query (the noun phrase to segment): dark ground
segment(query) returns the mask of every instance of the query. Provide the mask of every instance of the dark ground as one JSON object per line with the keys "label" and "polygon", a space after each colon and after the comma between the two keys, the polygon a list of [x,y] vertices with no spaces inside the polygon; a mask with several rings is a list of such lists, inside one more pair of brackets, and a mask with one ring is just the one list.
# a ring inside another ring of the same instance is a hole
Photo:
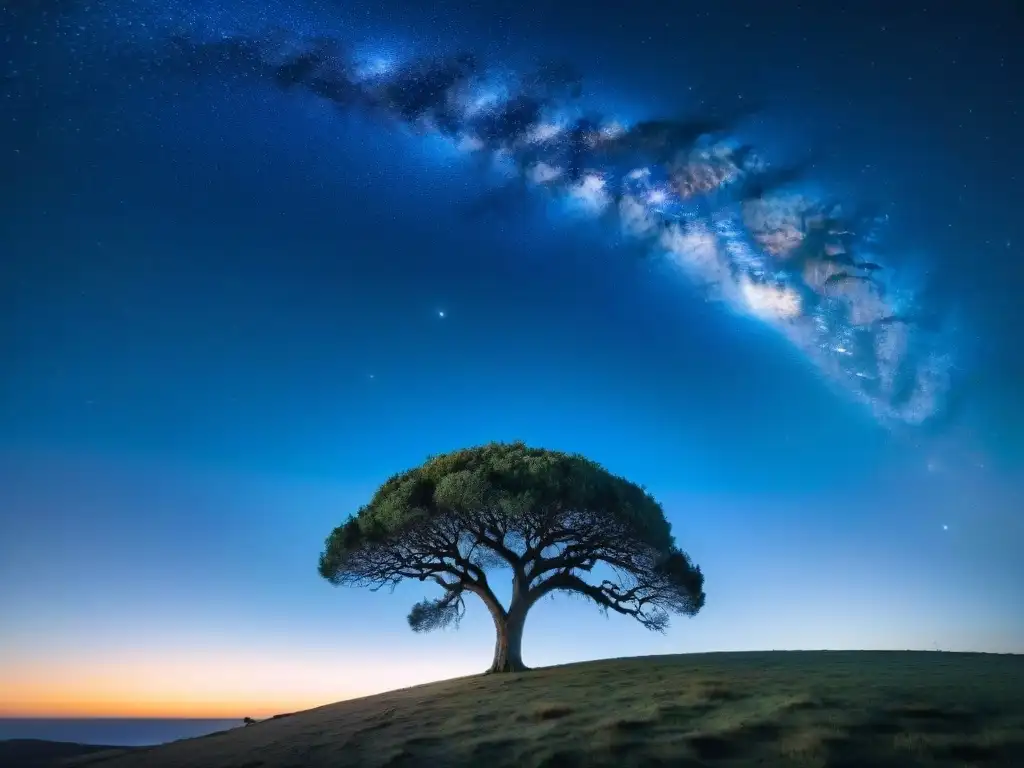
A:
{"label": "dark ground", "polygon": [[[348,766],[485,766],[489,768],[615,766],[793,766],[805,768],[1024,767],[1024,656],[919,652],[764,652],[662,656],[603,661],[540,669],[520,674],[461,678],[330,705],[227,732],[114,755],[97,753],[58,763],[99,768],[341,768]],[[7,768],[23,768],[41,763],[1,763]]]}
{"label": "dark ground", "polygon": [[127,751],[131,748],[100,745],[91,745],[33,739],[12,739],[0,741],[0,768],[43,768],[60,763],[70,758],[88,757],[93,758],[107,757]]}

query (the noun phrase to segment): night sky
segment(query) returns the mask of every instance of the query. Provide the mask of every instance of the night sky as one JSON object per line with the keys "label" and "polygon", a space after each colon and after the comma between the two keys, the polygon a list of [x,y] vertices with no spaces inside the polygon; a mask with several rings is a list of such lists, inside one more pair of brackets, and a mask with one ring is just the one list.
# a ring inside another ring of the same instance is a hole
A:
{"label": "night sky", "polygon": [[258,716],[487,668],[494,631],[483,605],[472,604],[460,631],[414,636],[405,615],[428,591],[406,584],[392,594],[330,588],[315,572],[324,537],[391,475],[439,452],[499,439],[582,453],[651,490],[664,504],[678,541],[706,573],[707,608],[660,635],[565,596],[536,606],[525,631],[524,660],[532,666],[614,656],[738,649],[898,648],[1024,652],[1024,301],[1024,48],[1024,22],[1011,1],[932,5],[719,3],[498,0],[431,3],[73,1],[0,4],[0,679],[0,715],[126,714]]}

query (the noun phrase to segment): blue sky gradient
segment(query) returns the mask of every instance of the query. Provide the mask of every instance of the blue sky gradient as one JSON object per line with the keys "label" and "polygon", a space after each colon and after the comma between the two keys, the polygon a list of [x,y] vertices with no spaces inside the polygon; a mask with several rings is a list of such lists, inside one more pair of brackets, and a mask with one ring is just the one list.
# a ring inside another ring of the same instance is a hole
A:
{"label": "blue sky gradient", "polygon": [[[779,157],[813,146],[817,159],[805,186],[884,206],[892,268],[948,326],[955,384],[934,421],[922,427],[881,421],[769,325],[735,313],[601,226],[538,201],[474,214],[494,176],[437,139],[256,81],[186,76],[146,67],[166,36],[183,28],[236,34],[254,21],[195,3],[177,6],[175,21],[99,2],[82,32],[74,3],[61,20],[3,8],[15,28],[2,96],[13,108],[0,117],[0,274],[3,374],[0,378],[0,677],[15,693],[0,714],[256,716],[487,668],[494,632],[483,606],[472,604],[459,633],[413,636],[404,620],[423,585],[403,585],[392,594],[332,589],[314,570],[324,537],[390,475],[441,451],[493,440],[513,440],[585,454],[648,488],[663,502],[680,543],[706,573],[707,607],[663,636],[564,596],[538,605],[527,622],[523,656],[531,666],[638,654],[774,648],[907,648],[1024,652],[1022,350],[1011,331],[1021,320],[1020,110],[1004,83],[1021,67],[995,13],[951,38],[950,21],[802,13],[763,19],[753,6],[713,12],[610,9],[607,14],[451,4],[425,18],[367,16],[360,7],[269,6],[271,21],[296,33],[330,29],[367,47],[428,50],[441,29],[447,46],[477,49],[499,62],[567,54],[587,77],[589,98],[625,118],[734,106],[738,94],[763,106],[738,132]],[[830,56],[821,41],[838,26]]]}

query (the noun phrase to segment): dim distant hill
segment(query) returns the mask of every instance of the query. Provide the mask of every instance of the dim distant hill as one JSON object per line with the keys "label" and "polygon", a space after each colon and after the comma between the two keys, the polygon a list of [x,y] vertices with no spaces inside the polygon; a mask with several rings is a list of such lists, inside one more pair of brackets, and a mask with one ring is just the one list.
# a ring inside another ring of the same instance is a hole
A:
{"label": "dim distant hill", "polygon": [[0,741],[0,768],[47,768],[56,764],[64,764],[68,759],[77,758],[100,759],[126,753],[132,748],[98,745],[93,745],[32,739],[13,739]]}
{"label": "dim distant hill", "polygon": [[810,768],[982,766],[1024,768],[1024,656],[919,652],[767,652],[660,656],[585,663],[540,669],[525,673],[462,678],[346,701],[224,732],[117,755],[98,753],[60,761],[58,765],[97,768],[288,768],[403,767],[569,768],[597,766],[802,766]]}

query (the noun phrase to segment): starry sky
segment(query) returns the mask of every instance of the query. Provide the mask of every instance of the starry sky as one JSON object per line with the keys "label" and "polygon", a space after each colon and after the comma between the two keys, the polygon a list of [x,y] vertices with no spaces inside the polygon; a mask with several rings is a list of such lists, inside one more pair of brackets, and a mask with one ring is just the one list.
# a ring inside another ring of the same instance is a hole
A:
{"label": "starry sky", "polygon": [[423,4],[278,0],[269,1],[0,3],[0,683],[0,715],[258,716],[485,669],[494,635],[484,607],[473,604],[459,631],[413,636],[404,619],[423,587],[403,584],[392,594],[333,589],[315,574],[323,538],[390,476],[433,453],[497,439],[581,452],[650,489],[663,503],[679,543],[706,572],[707,608],[660,635],[566,597],[536,606],[525,629],[524,660],[532,666],[614,656],[741,649],[910,648],[1024,653],[1024,348],[1015,329],[1024,328],[1024,192],[1022,18],[1008,1],[949,9],[867,3],[805,4],[468,0]]}

